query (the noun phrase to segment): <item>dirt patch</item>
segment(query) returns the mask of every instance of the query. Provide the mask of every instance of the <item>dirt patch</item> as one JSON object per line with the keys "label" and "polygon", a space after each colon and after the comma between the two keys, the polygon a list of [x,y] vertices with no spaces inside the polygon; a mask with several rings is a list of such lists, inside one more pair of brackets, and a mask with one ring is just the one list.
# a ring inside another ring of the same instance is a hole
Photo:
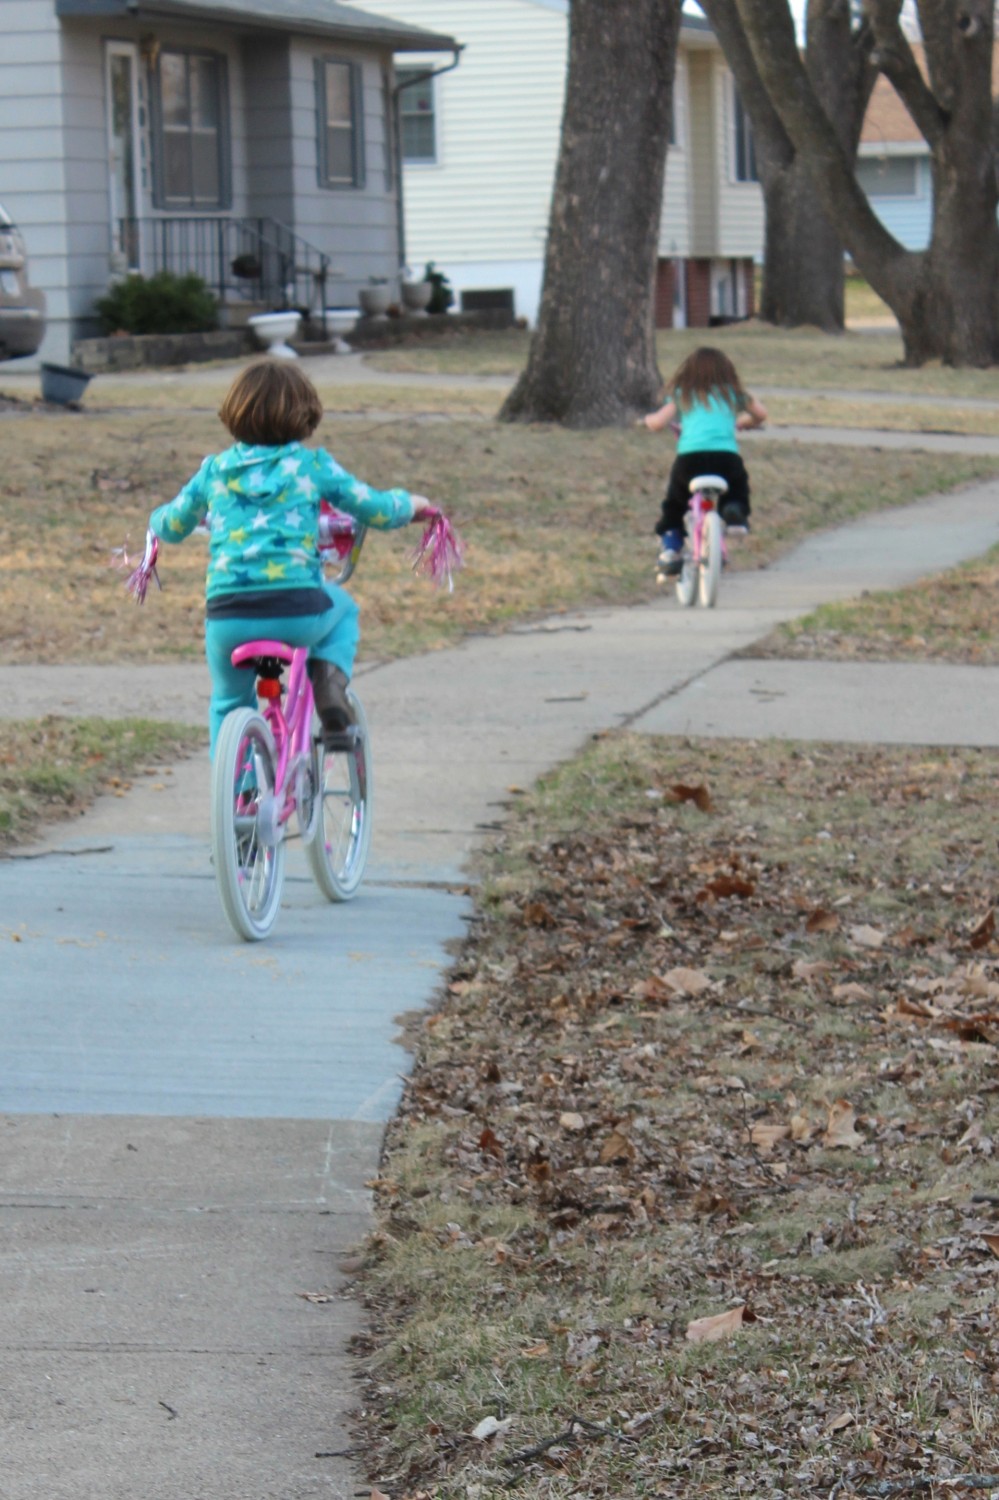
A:
{"label": "dirt patch", "polygon": [[557,1497],[891,1495],[999,1471],[996,1417],[999,1353],[995,1290],[999,1203],[994,1184],[995,1072],[999,1051],[995,754],[675,742],[611,736],[542,784],[489,857],[476,928],[424,1033],[376,1185],[379,1222],[360,1281],[372,1310],[363,1442],[375,1480],[397,1500],[525,1493]]}

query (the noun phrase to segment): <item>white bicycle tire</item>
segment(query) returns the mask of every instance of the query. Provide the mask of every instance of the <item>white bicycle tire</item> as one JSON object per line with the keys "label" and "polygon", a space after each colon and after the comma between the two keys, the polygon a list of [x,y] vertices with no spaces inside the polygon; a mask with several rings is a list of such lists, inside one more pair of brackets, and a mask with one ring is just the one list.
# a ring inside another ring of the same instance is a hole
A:
{"label": "white bicycle tire", "polygon": [[685,608],[693,606],[697,597],[698,569],[693,559],[692,553],[685,547],[683,555],[681,571],[676,579],[675,590],[678,602]]}
{"label": "white bicycle tire", "polygon": [[698,589],[701,605],[709,608],[714,606],[717,599],[722,563],[722,525],[718,512],[710,511],[704,518],[702,532],[702,554]]}
{"label": "white bicycle tire", "polygon": [[370,845],[374,801],[374,782],[370,734],[362,705],[352,689],[347,689],[355,724],[360,731],[360,740],[356,750],[350,752],[325,750],[320,740],[317,746],[318,767],[317,786],[320,805],[316,834],[305,848],[315,883],[330,902],[345,902],[355,897],[363,879]]}
{"label": "white bicycle tire", "polygon": [[211,781],[211,837],[216,884],[225,916],[236,934],[246,941],[261,941],[272,929],[282,898],[286,849],[282,835],[270,846],[261,841],[255,812],[242,821],[237,807],[237,781],[243,774],[246,741],[252,740],[255,779],[265,781],[265,791],[273,794],[276,770],[276,752],[271,731],[263,716],[251,708],[236,709],[225,717],[215,748]]}

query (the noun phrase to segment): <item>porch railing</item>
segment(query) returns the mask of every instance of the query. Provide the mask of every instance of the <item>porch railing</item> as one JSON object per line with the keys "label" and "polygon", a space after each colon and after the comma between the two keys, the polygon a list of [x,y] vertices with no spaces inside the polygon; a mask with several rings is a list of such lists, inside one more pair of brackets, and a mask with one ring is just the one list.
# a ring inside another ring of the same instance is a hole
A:
{"label": "porch railing", "polygon": [[322,315],[327,305],[327,284],[333,274],[331,258],[285,225],[269,217],[196,216],[192,215],[126,219],[118,222],[119,242],[130,266],[140,267],[145,275],[166,270],[182,275],[194,272],[209,285],[222,307],[236,299],[267,304],[275,310],[297,307]]}

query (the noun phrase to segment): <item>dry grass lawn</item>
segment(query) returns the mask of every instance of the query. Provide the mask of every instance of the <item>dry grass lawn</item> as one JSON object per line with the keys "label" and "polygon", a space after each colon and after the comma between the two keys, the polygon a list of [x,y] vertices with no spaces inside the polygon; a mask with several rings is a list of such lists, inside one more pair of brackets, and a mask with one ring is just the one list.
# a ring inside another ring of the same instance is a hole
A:
{"label": "dry grass lawn", "polygon": [[999,584],[999,546],[982,558],[902,589],[868,594],[857,600],[823,606],[802,618],[779,627],[745,655],[799,659],[944,661],[991,666],[999,664],[999,612],[995,606]]}
{"label": "dry grass lawn", "polygon": [[979,1489],[999,1487],[999,1321],[995,1293],[999,1213],[994,1166],[999,1015],[995,753],[666,741],[610,736],[541,783],[487,859],[480,916],[436,1013],[420,1021],[415,1063],[376,1183],[379,1222],[358,1281],[372,1312],[360,1446],[378,1490],[397,1500],[482,1500],[508,1492],[557,1500],[903,1495],[963,1493],[959,1477],[994,1476]]}
{"label": "dry grass lawn", "polygon": [[[318,434],[347,467],[379,487],[402,483],[439,499],[468,542],[468,564],[453,595],[437,594],[409,568],[415,533],[370,537],[354,587],[362,606],[363,652],[379,659],[456,641],[466,632],[501,629],[511,621],[559,610],[646,600],[653,595],[654,522],[672,454],[671,441],[641,432],[568,433],[557,429],[512,427],[484,420],[425,420],[403,411],[385,420],[331,413]],[[193,659],[201,655],[204,543],[195,537],[162,558],[163,591],[136,610],[109,565],[112,549],[129,540],[140,547],[149,511],[179,488],[223,434],[211,411],[166,407],[136,411],[85,408],[79,414],[13,410],[0,419],[0,460],[5,478],[0,519],[0,651],[7,662]],[[809,531],[993,472],[996,460],[942,458],[759,445],[751,457],[758,521],[751,537],[739,547],[736,566],[754,566],[773,558]],[[145,401],[157,385],[142,386]]]}

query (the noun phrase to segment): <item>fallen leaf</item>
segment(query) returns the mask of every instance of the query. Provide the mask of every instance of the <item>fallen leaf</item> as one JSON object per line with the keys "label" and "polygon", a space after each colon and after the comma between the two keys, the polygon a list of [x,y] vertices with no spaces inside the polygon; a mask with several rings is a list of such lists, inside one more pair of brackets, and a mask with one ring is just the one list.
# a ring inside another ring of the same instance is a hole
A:
{"label": "fallen leaf", "polygon": [[686,1339],[691,1342],[716,1342],[731,1336],[740,1330],[744,1324],[755,1321],[755,1314],[744,1304],[720,1314],[694,1320],[688,1324],[685,1335]]}
{"label": "fallen leaf", "polygon": [[583,1116],[575,1112],[565,1112],[560,1117],[559,1123],[565,1129],[573,1132],[577,1132],[585,1128],[585,1122]]}
{"label": "fallen leaf", "polygon": [[542,1341],[520,1351],[521,1357],[529,1359],[538,1358],[542,1358],[548,1355],[549,1351],[549,1346],[547,1342]]}
{"label": "fallen leaf", "polygon": [[792,967],[792,976],[807,983],[811,983],[818,978],[830,972],[831,966],[828,962],[820,960],[814,961],[809,961],[802,959],[797,959]]}
{"label": "fallen leaf", "polygon": [[523,909],[522,918],[524,925],[545,928],[551,928],[557,925],[556,919],[548,906],[539,901],[527,902]]}
{"label": "fallen leaf", "polygon": [[983,1234],[982,1239],[993,1256],[999,1258],[999,1234]]}
{"label": "fallen leaf", "polygon": [[787,1125],[757,1122],[752,1127],[749,1133],[749,1140],[764,1154],[769,1154],[777,1143],[791,1136],[791,1128]]}
{"label": "fallen leaf", "polygon": [[827,1421],[824,1431],[828,1433],[840,1431],[856,1423],[856,1417],[850,1412],[845,1411]]}
{"label": "fallen leaf", "polygon": [[878,949],[884,945],[887,935],[884,931],[865,924],[849,928],[849,936],[851,941],[859,946]]}
{"label": "fallen leaf", "polygon": [[635,984],[631,992],[634,998],[644,1002],[650,1002],[665,1003],[674,998],[676,992],[659,975],[653,975]]}
{"label": "fallen leaf", "polygon": [[832,932],[838,929],[840,925],[840,919],[836,914],[822,908],[816,908],[809,916],[806,921],[805,928],[806,932],[811,934]]}
{"label": "fallen leaf", "polygon": [[505,1160],[505,1150],[500,1141],[491,1128],[487,1126],[481,1133],[478,1144],[483,1154],[491,1156],[495,1159],[501,1161]]}
{"label": "fallen leaf", "polygon": [[978,950],[988,945],[992,940],[995,934],[995,914],[993,908],[989,910],[972,931],[969,937],[969,943],[972,949]]}
{"label": "fallen leaf", "polygon": [[331,1303],[338,1299],[332,1294],[326,1293],[307,1293],[296,1294],[301,1298],[313,1304],[321,1305]]}
{"label": "fallen leaf", "polygon": [[605,1166],[619,1160],[635,1160],[636,1150],[632,1142],[622,1132],[614,1131],[606,1140],[600,1152],[600,1163]]}
{"label": "fallen leaf", "polygon": [[791,1139],[797,1143],[807,1143],[815,1133],[816,1126],[808,1117],[802,1114],[796,1114],[791,1118],[790,1125]]}
{"label": "fallen leaf", "polygon": [[753,882],[733,876],[723,876],[716,879],[707,881],[703,889],[716,899],[723,899],[735,896],[746,899],[752,896],[755,892],[756,888]]}
{"label": "fallen leaf", "polygon": [[831,1149],[841,1148],[855,1149],[866,1145],[865,1138],[856,1131],[856,1117],[852,1106],[845,1100],[839,1100],[830,1107],[826,1129],[822,1139],[822,1144]]}
{"label": "fallen leaf", "polygon": [[866,1001],[870,999],[870,992],[863,986],[855,982],[847,982],[834,987],[832,993],[834,999],[846,1001]]}
{"label": "fallen leaf", "polygon": [[712,806],[710,795],[705,785],[691,786],[683,784],[675,784],[670,786],[666,795],[668,800],[682,803],[691,802],[701,811],[706,813],[711,810]]}
{"label": "fallen leaf", "polygon": [[509,1427],[513,1419],[509,1417],[499,1420],[494,1416],[490,1415],[482,1419],[472,1431],[471,1436],[478,1441],[484,1441],[504,1433]]}
{"label": "fallen leaf", "polygon": [[703,992],[711,987],[711,981],[703,971],[686,967],[677,967],[666,972],[662,977],[663,981],[676,993],[695,996]]}

